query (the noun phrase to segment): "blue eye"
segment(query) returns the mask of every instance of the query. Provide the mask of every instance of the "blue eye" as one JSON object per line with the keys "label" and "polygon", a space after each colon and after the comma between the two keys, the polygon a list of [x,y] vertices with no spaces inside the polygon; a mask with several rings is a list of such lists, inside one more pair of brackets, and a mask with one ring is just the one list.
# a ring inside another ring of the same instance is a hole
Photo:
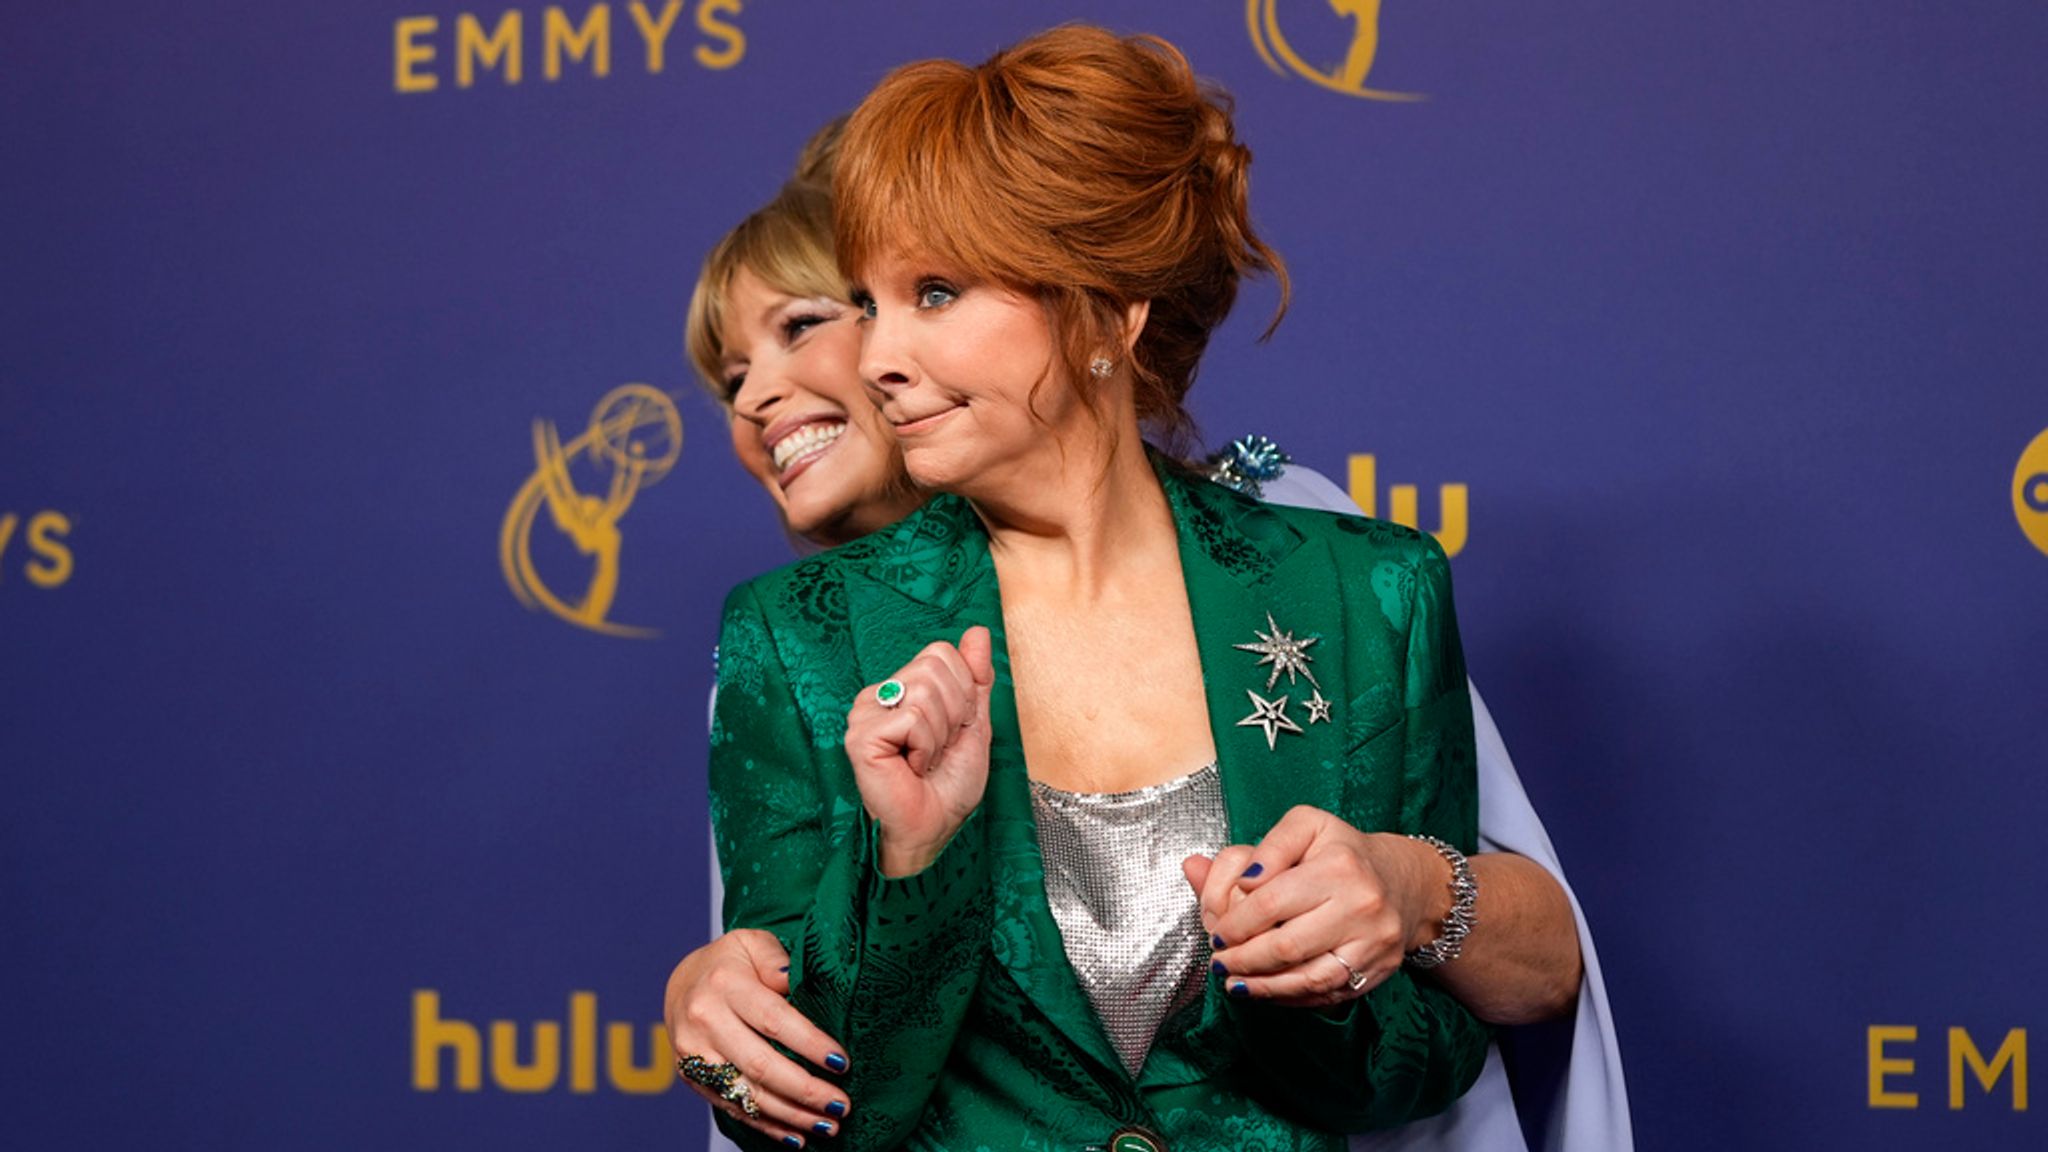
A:
{"label": "blue eye", "polygon": [[953,302],[959,294],[949,286],[938,283],[929,283],[920,287],[918,294],[918,306],[923,309],[932,309],[941,308]]}
{"label": "blue eye", "polygon": [[876,317],[876,306],[874,298],[864,291],[857,290],[851,293],[851,300],[858,312],[859,318],[863,320],[870,320]]}

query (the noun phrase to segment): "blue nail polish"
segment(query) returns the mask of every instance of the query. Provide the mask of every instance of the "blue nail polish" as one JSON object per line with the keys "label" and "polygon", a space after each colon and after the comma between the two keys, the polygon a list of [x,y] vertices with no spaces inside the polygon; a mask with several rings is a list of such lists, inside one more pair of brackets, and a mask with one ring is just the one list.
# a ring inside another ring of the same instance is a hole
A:
{"label": "blue nail polish", "polygon": [[1244,981],[1238,981],[1229,985],[1228,991],[1229,995],[1239,998],[1249,997],[1250,993],[1248,986]]}
{"label": "blue nail polish", "polygon": [[786,973],[790,971],[790,965],[786,964],[780,966],[779,971],[783,973]]}
{"label": "blue nail polish", "polygon": [[831,1072],[844,1072],[848,1066],[847,1058],[843,1055],[835,1052],[827,1054],[824,1058],[824,1064]]}
{"label": "blue nail polish", "polygon": [[799,1137],[792,1135],[785,1135],[782,1139],[782,1143],[786,1146],[793,1148],[803,1148],[803,1143]]}
{"label": "blue nail polish", "polygon": [[827,1121],[821,1121],[813,1124],[813,1131],[821,1135],[829,1136],[833,1134],[834,1130],[833,1124]]}
{"label": "blue nail polish", "polygon": [[1243,871],[1242,876],[1247,879],[1256,877],[1262,874],[1264,870],[1263,865],[1258,863],[1254,862]]}
{"label": "blue nail polish", "polygon": [[1222,950],[1227,946],[1223,938],[1218,935],[1212,935],[1212,950]]}
{"label": "blue nail polish", "polygon": [[845,1116],[847,1110],[847,1106],[845,1102],[837,1100],[833,1100],[828,1102],[825,1109],[828,1114],[836,1118]]}
{"label": "blue nail polish", "polygon": [[1228,974],[1226,966],[1220,961],[1212,960],[1212,973],[1219,976],[1224,976]]}

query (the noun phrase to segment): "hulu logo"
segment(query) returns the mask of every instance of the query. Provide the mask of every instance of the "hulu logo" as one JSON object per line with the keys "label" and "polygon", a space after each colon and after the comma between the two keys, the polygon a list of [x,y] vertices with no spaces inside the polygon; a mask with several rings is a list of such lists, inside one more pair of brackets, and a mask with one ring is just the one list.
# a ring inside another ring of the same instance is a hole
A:
{"label": "hulu logo", "polygon": [[[413,997],[413,1087],[420,1092],[441,1090],[444,1053],[452,1056],[454,1088],[470,1093],[482,1089],[487,1037],[490,1080],[497,1089],[517,1093],[543,1093],[557,1088],[566,1072],[568,1091],[584,1094],[597,1092],[600,1032],[596,994],[576,991],[570,995],[567,1022],[540,1021],[525,1025],[505,1020],[491,1020],[487,1033],[476,1024],[442,1015],[440,994],[434,990],[415,990]],[[614,1091],[648,1096],[665,1092],[675,1083],[664,1026],[613,1022],[604,1026],[604,1077]],[[647,1035],[646,1063],[635,1062],[635,1032]]]}
{"label": "hulu logo", "polygon": [[[1468,488],[1463,483],[1439,484],[1439,526],[1430,531],[1448,556],[1455,557],[1462,551],[1468,539]],[[1370,454],[1354,454],[1349,457],[1349,495],[1368,517],[1378,517],[1377,476],[1377,458]],[[1388,509],[1384,518],[1411,528],[1421,529],[1417,487],[1413,485],[1391,485],[1388,491]]]}

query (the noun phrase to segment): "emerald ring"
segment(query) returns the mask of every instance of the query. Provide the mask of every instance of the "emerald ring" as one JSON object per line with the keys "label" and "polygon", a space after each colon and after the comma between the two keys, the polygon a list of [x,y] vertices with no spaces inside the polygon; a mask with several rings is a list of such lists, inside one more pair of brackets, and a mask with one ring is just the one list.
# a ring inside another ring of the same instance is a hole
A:
{"label": "emerald ring", "polygon": [[874,699],[883,708],[895,708],[903,702],[906,693],[903,685],[899,680],[890,679],[878,684],[874,691]]}

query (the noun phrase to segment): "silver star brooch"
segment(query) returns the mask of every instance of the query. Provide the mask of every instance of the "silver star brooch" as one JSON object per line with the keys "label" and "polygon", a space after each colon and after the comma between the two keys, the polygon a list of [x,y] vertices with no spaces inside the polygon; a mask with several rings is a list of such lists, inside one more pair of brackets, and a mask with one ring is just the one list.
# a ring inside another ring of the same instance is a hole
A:
{"label": "silver star brooch", "polygon": [[1254,712],[1237,722],[1237,726],[1249,726],[1262,728],[1271,751],[1275,748],[1278,733],[1282,731],[1302,733],[1302,729],[1285,714],[1290,699],[1285,695],[1276,700],[1269,700],[1248,689],[1247,694],[1253,704]]}
{"label": "silver star brooch", "polygon": [[1260,654],[1259,665],[1272,665],[1266,687],[1270,693],[1281,674],[1286,673],[1291,686],[1295,684],[1297,676],[1306,677],[1312,685],[1320,687],[1308,666],[1313,659],[1305,653],[1308,647],[1318,642],[1318,637],[1295,638],[1291,632],[1282,631],[1268,611],[1269,632],[1254,631],[1259,638],[1257,643],[1235,644],[1234,648]]}
{"label": "silver star brooch", "polygon": [[1323,697],[1318,689],[1305,703],[1308,710],[1308,720],[1309,724],[1330,722],[1332,702]]}

